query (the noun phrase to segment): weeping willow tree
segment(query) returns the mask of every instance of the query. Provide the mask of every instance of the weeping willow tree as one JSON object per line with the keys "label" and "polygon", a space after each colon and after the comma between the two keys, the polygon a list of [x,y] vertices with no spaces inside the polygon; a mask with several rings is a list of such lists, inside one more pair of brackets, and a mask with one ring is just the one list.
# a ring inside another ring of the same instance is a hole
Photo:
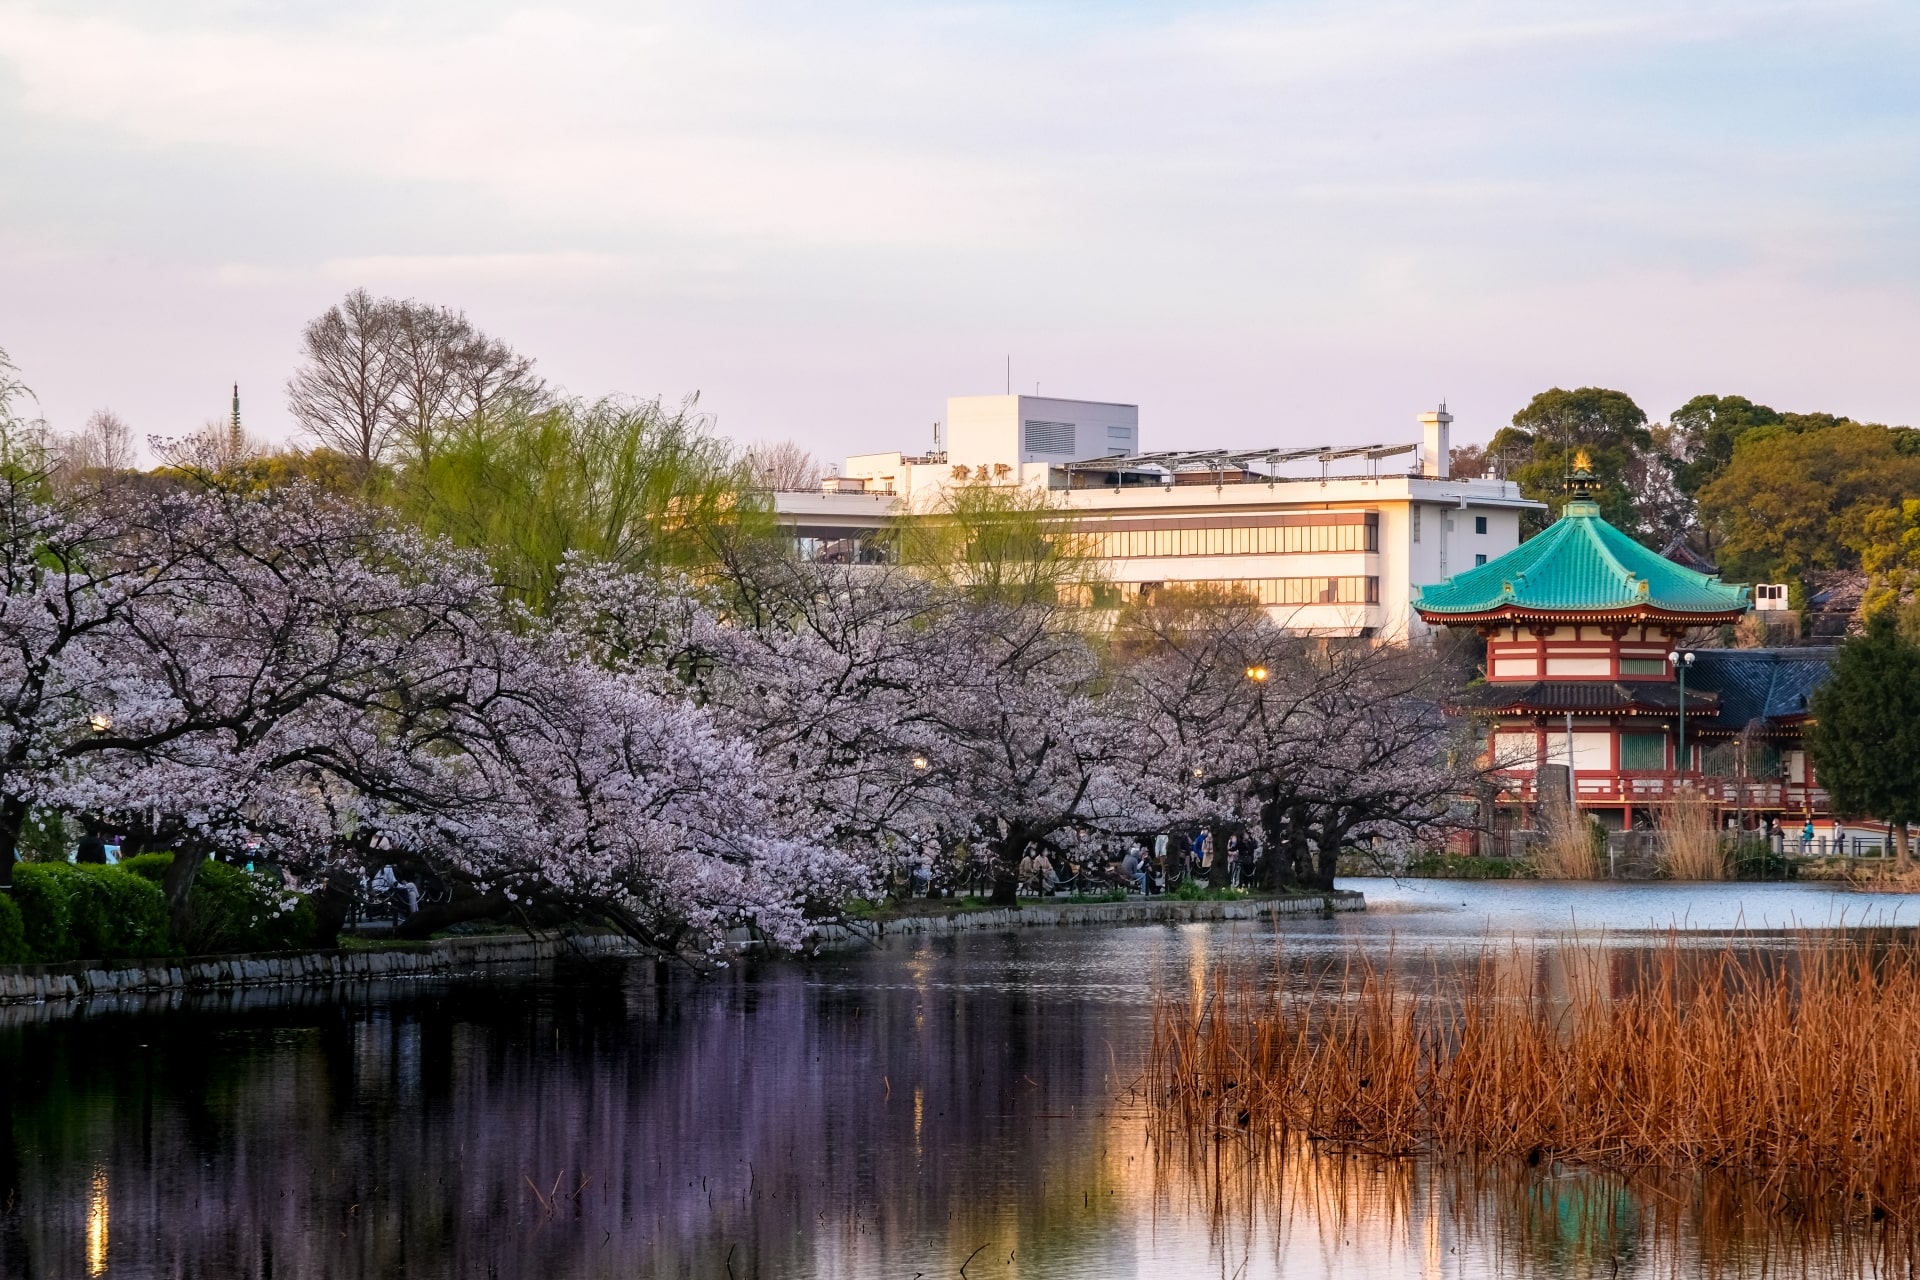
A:
{"label": "weeping willow tree", "polygon": [[772,535],[772,507],[749,491],[746,468],[691,398],[671,410],[660,402],[611,399],[522,404],[451,428],[429,456],[404,462],[392,491],[396,506],[425,529],[486,554],[504,591],[538,611],[547,609],[567,555],[577,552],[639,571],[698,570],[741,536]]}
{"label": "weeping willow tree", "polygon": [[1031,487],[969,483],[950,486],[930,509],[900,518],[893,533],[901,562],[937,582],[967,591],[979,598],[1012,603],[1045,601],[1072,604],[1107,604],[1109,595],[1093,536],[1082,531],[1056,505],[1047,491]]}

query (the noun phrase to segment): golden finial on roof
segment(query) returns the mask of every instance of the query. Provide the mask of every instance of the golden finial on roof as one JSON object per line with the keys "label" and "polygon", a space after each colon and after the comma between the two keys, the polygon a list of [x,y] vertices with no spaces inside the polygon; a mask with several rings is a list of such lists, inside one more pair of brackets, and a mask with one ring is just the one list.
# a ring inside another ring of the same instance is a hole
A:
{"label": "golden finial on roof", "polygon": [[1574,499],[1591,501],[1599,486],[1592,473],[1590,455],[1584,447],[1576,451],[1572,472],[1567,485],[1569,496]]}

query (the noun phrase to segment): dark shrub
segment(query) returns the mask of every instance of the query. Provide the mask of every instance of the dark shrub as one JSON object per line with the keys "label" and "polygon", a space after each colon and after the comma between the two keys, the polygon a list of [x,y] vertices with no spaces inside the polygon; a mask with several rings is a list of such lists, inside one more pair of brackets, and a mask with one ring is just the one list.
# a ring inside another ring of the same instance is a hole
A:
{"label": "dark shrub", "polygon": [[[316,913],[309,898],[281,888],[271,877],[210,859],[199,868],[189,897],[188,918],[182,943],[189,954],[303,949],[314,944],[317,927]],[[175,856],[170,853],[151,853],[129,858],[121,866],[156,885],[162,881]]]}
{"label": "dark shrub", "polygon": [[9,964],[24,963],[30,960],[31,956],[26,940],[22,915],[12,896],[8,894],[0,894],[0,963]]}
{"label": "dark shrub", "polygon": [[76,959],[138,958],[168,954],[167,917],[163,895],[153,883],[119,867],[54,863],[19,863],[14,869],[14,901],[20,913],[25,942],[34,959],[48,963]]}

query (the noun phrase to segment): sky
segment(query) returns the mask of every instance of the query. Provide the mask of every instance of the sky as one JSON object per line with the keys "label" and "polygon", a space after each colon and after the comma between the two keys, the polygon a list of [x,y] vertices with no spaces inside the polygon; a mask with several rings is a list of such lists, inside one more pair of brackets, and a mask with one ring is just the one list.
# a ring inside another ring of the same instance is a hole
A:
{"label": "sky", "polygon": [[447,305],[534,357],[549,380],[578,395],[697,396],[721,431],[743,442],[793,438],[822,456],[929,445],[947,396],[1019,390],[1139,404],[1144,449],[1415,440],[1419,412],[1447,399],[1457,440],[1484,439],[1549,385],[1618,387],[1658,420],[1696,393],[1741,394],[1778,407],[1920,426],[1920,8],[1897,2],[1317,3],[972,2],[590,3],[0,0],[0,339],[58,431],[110,407],[143,435],[181,435],[222,414],[237,380],[249,429],[273,441],[295,435],[284,400],[304,324],[353,288]]}

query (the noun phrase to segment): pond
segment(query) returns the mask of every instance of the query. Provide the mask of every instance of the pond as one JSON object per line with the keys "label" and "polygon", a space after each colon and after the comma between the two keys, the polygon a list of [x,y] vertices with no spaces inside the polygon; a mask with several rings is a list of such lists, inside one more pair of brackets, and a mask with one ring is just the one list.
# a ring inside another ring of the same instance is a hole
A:
{"label": "pond", "polygon": [[412,983],[328,993],[253,993],[77,1013],[44,1007],[0,1010],[6,1129],[0,1136],[0,1271],[18,1277],[900,1277],[1172,1277],[1690,1274],[1706,1261],[1735,1273],[1874,1270],[1871,1242],[1821,1240],[1784,1269],[1777,1240],[1748,1239],[1672,1190],[1555,1168],[1498,1178],[1307,1152],[1276,1176],[1240,1176],[1232,1152],[1164,1153],[1150,1144],[1136,1093],[1156,991],[1194,991],[1224,962],[1290,972],[1342,955],[1470,957],[1491,939],[1536,938],[1549,947],[1574,930],[1611,947],[1649,947],[1669,928],[1711,933],[1920,923],[1920,899],[1784,885],[1667,886],[1369,881],[1366,914],[1263,924],[1019,931],[897,943],[866,953],[763,965],[700,981],[639,964],[579,964],[467,984]]}

